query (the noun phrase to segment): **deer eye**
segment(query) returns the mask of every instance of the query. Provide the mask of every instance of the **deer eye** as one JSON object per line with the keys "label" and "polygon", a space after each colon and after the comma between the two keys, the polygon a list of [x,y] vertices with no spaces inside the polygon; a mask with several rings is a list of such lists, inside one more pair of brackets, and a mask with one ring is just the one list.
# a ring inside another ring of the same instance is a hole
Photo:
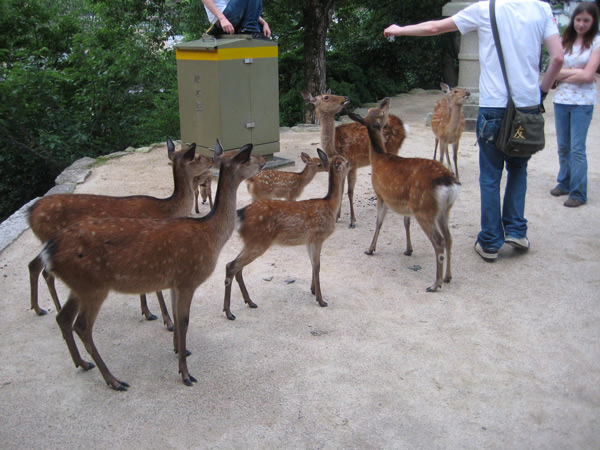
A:
{"label": "deer eye", "polygon": [[329,96],[325,96],[324,99],[327,100],[329,99]]}

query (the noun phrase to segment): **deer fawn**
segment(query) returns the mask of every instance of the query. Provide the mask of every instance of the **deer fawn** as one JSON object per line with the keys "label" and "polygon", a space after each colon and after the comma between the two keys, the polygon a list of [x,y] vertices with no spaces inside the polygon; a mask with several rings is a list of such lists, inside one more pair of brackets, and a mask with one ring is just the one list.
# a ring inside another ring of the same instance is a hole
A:
{"label": "deer fawn", "polygon": [[199,175],[194,177],[193,182],[194,194],[194,198],[195,212],[199,214],[199,204],[198,206],[199,196],[202,200],[202,204],[205,204],[208,199],[209,203],[210,210],[213,206],[212,193],[212,189],[211,187],[213,178],[211,169],[209,169]]}
{"label": "deer fawn", "polygon": [[[114,218],[86,219],[64,228],[47,241],[41,253],[42,260],[46,268],[64,281],[71,290],[67,301],[56,317],[74,363],[85,370],[93,368],[94,364],[81,359],[72,331],[77,333],[95,362],[107,384],[116,390],[125,390],[130,386],[113,376],[99,354],[92,337],[93,326],[98,313],[110,290],[128,293],[141,293],[171,288],[174,320],[174,349],[179,355],[179,368],[184,384],[191,386],[196,380],[188,371],[186,360],[186,339],[191,302],[195,291],[213,272],[221,249],[230,237],[235,226],[236,196],[239,183],[260,171],[266,160],[251,156],[252,144],[244,146],[234,157],[222,161],[214,207],[207,216],[200,218],[182,218],[159,220]],[[220,159],[223,152],[222,146],[217,142],[214,159]]]}
{"label": "deer fawn", "polygon": [[351,164],[342,155],[335,155],[328,159],[326,154],[318,148],[318,153],[323,165],[329,167],[329,186],[327,195],[323,198],[299,201],[267,200],[260,200],[238,211],[238,230],[245,246],[235,260],[228,263],[226,267],[224,310],[228,319],[234,320],[235,316],[231,313],[230,306],[231,286],[234,276],[238,283],[246,304],[254,309],[258,306],[251,300],[245,285],[242,274],[242,269],[260,256],[273,244],[290,246],[307,245],[312,266],[311,290],[320,306],[328,306],[323,300],[320,285],[320,256],[323,242],[334,232],[337,212],[343,191],[343,183]]}
{"label": "deer fawn", "polygon": [[[44,197],[37,201],[28,211],[29,224],[33,232],[43,243],[61,229],[80,220],[95,217],[151,218],[158,219],[187,216],[191,211],[193,199],[192,180],[195,175],[203,172],[213,164],[213,159],[205,156],[195,157],[195,144],[184,150],[175,151],[175,146],[172,140],[167,137],[168,156],[172,163],[174,186],[173,194],[169,198],[161,199],[142,195],[121,197],[81,194],[57,194]],[[54,277],[44,269],[42,262],[38,256],[29,263],[31,298],[31,308],[39,315],[45,315],[46,311],[38,306],[38,279],[42,271],[58,313],[61,307],[54,284]],[[168,314],[162,293],[156,291],[165,325],[172,331],[173,324]],[[149,311],[145,294],[141,294],[141,309],[147,320],[155,320],[156,316]]]}
{"label": "deer fawn", "polygon": [[445,158],[449,167],[451,167],[449,157],[448,146],[451,144],[453,148],[453,153],[454,169],[457,179],[459,179],[457,164],[457,158],[460,138],[465,126],[465,120],[462,108],[471,95],[467,90],[460,88],[450,89],[447,84],[441,83],[441,89],[446,95],[435,104],[434,111],[431,122],[431,126],[435,136],[434,160],[435,159],[439,142],[440,152],[439,161],[443,163]]}
{"label": "deer fawn", "polygon": [[300,173],[290,172],[285,172],[273,170],[263,170],[246,181],[248,191],[252,197],[253,202],[263,199],[282,199],[290,201],[296,200],[318,172],[324,172],[328,169],[325,163],[319,158],[311,158],[307,153],[301,152],[301,158],[305,165],[304,169]]}
{"label": "deer fawn", "polygon": [[407,238],[407,249],[405,253],[409,255],[413,252],[410,242],[410,216],[414,216],[434,247],[436,258],[436,278],[434,284],[426,289],[430,293],[442,287],[444,249],[446,254],[446,274],[443,280],[448,283],[451,279],[451,250],[452,240],[448,226],[449,212],[459,193],[459,183],[455,176],[442,164],[434,160],[418,158],[404,158],[385,152],[381,129],[385,112],[389,107],[389,99],[385,98],[378,108],[371,108],[364,119],[358,115],[350,114],[352,119],[364,125],[367,129],[371,145],[372,184],[377,196],[377,217],[375,233],[370,247],[365,253],[371,256],[375,251],[379,233],[388,208],[405,216],[404,220]]}
{"label": "deer fawn", "polygon": [[[348,174],[348,195],[350,207],[350,228],[354,228],[356,222],[353,204],[354,189],[356,182],[358,168],[368,166],[370,162],[369,155],[369,137],[364,127],[357,123],[343,124],[335,127],[334,116],[342,110],[349,102],[349,97],[332,95],[329,92],[315,96],[304,90],[302,94],[304,100],[315,105],[315,112],[321,126],[321,145],[329,157],[335,154],[341,154],[350,162],[351,168]],[[384,124],[383,133],[385,144],[384,149],[390,153],[397,154],[407,134],[408,128],[401,119],[394,115],[388,115]],[[341,207],[337,214],[340,218]]]}

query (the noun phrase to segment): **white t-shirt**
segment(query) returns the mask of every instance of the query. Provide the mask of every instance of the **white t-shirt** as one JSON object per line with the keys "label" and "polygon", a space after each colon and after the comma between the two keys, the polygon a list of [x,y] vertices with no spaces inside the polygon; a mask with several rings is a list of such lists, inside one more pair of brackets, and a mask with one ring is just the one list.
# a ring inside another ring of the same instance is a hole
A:
{"label": "white t-shirt", "polygon": [[[558,34],[558,29],[549,4],[539,0],[496,0],[496,20],[500,37],[507,75],[514,103],[518,107],[528,107],[540,104],[539,81],[539,66],[542,42],[552,34]],[[479,83],[480,93],[480,107],[506,107],[508,100],[507,92],[492,33],[489,11],[489,1],[480,1],[469,6],[451,17],[462,35],[477,30],[479,39],[479,55],[481,71]]]}
{"label": "white t-shirt", "polygon": [[[553,103],[573,105],[595,105],[597,101],[596,83],[595,80],[589,83],[576,84],[576,83],[559,82],[554,98]],[[593,41],[591,47],[581,53],[581,46],[573,46],[571,54],[565,54],[563,68],[567,69],[571,68],[582,69],[587,65],[593,51],[600,48],[600,36],[596,36]]]}
{"label": "white t-shirt", "polygon": [[[222,13],[230,0],[214,0],[214,2],[217,8],[218,8]],[[216,16],[205,6],[205,9],[207,13],[208,19],[211,24],[215,23],[217,20]]]}

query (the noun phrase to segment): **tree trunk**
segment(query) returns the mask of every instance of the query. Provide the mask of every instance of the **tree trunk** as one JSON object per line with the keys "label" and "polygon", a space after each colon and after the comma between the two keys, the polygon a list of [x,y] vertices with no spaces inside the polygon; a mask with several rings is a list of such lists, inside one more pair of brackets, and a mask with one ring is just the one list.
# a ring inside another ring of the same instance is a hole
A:
{"label": "tree trunk", "polygon": [[[304,0],[303,5],[304,41],[304,58],[306,89],[315,95],[323,93],[326,87],[326,65],[325,56],[327,31],[331,21],[333,12],[333,7],[335,0]],[[315,123],[314,109],[307,107],[304,115],[306,123]]]}

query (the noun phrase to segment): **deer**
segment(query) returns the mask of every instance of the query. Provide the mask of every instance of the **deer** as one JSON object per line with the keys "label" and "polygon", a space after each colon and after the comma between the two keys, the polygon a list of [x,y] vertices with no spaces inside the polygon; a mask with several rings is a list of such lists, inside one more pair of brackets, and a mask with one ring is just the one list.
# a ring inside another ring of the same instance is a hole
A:
{"label": "deer", "polygon": [[[68,299],[56,317],[59,326],[75,366],[88,371],[97,365],[106,383],[114,390],[126,391],[131,385],[116,378],[107,367],[94,343],[92,330],[96,318],[109,292],[140,293],[171,289],[172,305],[175,327],[173,337],[174,350],[178,353],[178,364],[183,383],[190,387],[198,380],[190,374],[187,365],[186,337],[190,315],[190,307],[195,291],[213,272],[221,250],[232,234],[235,226],[237,190],[241,182],[258,172],[267,161],[262,157],[251,156],[253,144],[246,144],[234,157],[221,161],[220,174],[213,208],[208,215],[200,218],[184,217],[158,220],[126,218],[87,218],[61,229],[45,243],[40,255],[45,268],[59,278],[70,288]],[[81,356],[74,338],[73,331],[77,333],[94,362],[85,361]],[[219,160],[224,152],[221,144],[217,141],[214,157]]]}
{"label": "deer", "polygon": [[451,267],[451,253],[452,239],[449,228],[449,213],[459,194],[460,183],[450,170],[441,163],[435,160],[420,158],[405,158],[385,152],[382,132],[385,114],[390,104],[389,98],[384,98],[378,108],[371,108],[363,119],[359,114],[350,113],[349,117],[367,128],[370,141],[370,152],[372,172],[372,185],[377,197],[377,215],[375,232],[369,249],[364,252],[368,255],[374,255],[379,233],[388,209],[404,215],[404,222],[407,239],[407,248],[404,254],[411,255],[413,250],[410,240],[410,217],[414,216],[434,248],[436,261],[436,275],[435,282],[427,288],[427,292],[434,292],[442,287],[443,262],[446,258],[446,271],[443,281],[450,282],[452,278]]}
{"label": "deer", "polygon": [[223,310],[229,320],[236,320],[230,309],[231,287],[234,276],[237,281],[246,304],[252,308],[257,308],[256,304],[251,300],[242,275],[243,268],[260,256],[274,244],[288,246],[307,245],[312,268],[311,292],[321,307],[326,307],[328,303],[323,300],[320,284],[320,256],[323,243],[335,230],[337,213],[343,192],[344,179],[351,168],[350,162],[343,155],[334,155],[329,159],[324,151],[317,149],[318,154],[324,166],[329,168],[329,180],[328,191],[325,197],[298,201],[275,200],[269,199],[257,201],[244,208],[237,211],[238,221],[237,229],[245,246],[235,259],[226,265],[225,290]]}
{"label": "deer", "polygon": [[301,158],[305,165],[304,169],[300,173],[271,170],[263,170],[246,181],[248,191],[252,198],[253,202],[263,199],[282,199],[290,201],[295,201],[301,194],[304,189],[313,179],[318,172],[324,172],[328,170],[327,166],[321,158],[311,158],[307,153],[301,152]]}
{"label": "deer", "polygon": [[470,92],[462,88],[456,87],[452,89],[445,83],[441,83],[440,86],[445,96],[436,102],[431,122],[431,127],[435,136],[435,143],[433,159],[436,159],[438,144],[439,143],[440,152],[439,161],[443,163],[445,157],[448,167],[451,167],[448,150],[448,146],[452,144],[453,150],[454,172],[458,180],[459,178],[457,164],[457,160],[459,144],[460,139],[465,127],[465,119],[462,107],[466,103],[470,96]]}
{"label": "deer", "polygon": [[[348,97],[344,96],[333,95],[329,92],[315,96],[307,91],[302,91],[302,95],[306,102],[313,104],[315,108],[315,113],[320,123],[320,136],[322,149],[331,157],[335,154],[340,154],[347,158],[352,166],[347,176],[348,184],[348,196],[350,207],[350,221],[349,228],[355,228],[356,222],[353,204],[354,190],[357,177],[357,169],[370,165],[369,152],[369,139],[365,128],[354,122],[335,126],[334,117],[351,102]],[[388,111],[383,132],[386,151],[397,154],[408,133],[409,128],[401,119]],[[338,212],[338,220],[342,208]]]}
{"label": "deer", "polygon": [[[172,195],[164,199],[141,195],[119,197],[84,194],[56,194],[43,197],[31,206],[28,212],[29,224],[34,234],[41,242],[45,242],[59,230],[71,224],[86,218],[97,217],[151,218],[156,219],[187,216],[191,211],[193,201],[192,180],[196,175],[202,173],[212,166],[213,158],[199,155],[195,156],[196,144],[191,144],[188,148],[175,151],[175,143],[167,136],[168,157],[172,164],[174,188]],[[48,313],[38,305],[38,280],[41,271],[46,282],[57,311],[60,311],[61,307],[54,283],[54,277],[45,270],[38,256],[29,263],[31,308],[40,316]],[[168,313],[162,292],[156,291],[164,322],[168,330],[173,331],[173,323]],[[140,295],[141,311],[147,320],[157,320],[156,316],[149,311],[145,294]]]}
{"label": "deer", "polygon": [[213,178],[211,169],[209,169],[199,175],[194,177],[193,181],[194,193],[194,198],[195,212],[199,214],[199,198],[203,199],[202,200],[202,204],[205,204],[208,199],[209,204],[209,208],[212,209],[213,205],[212,194],[212,187],[211,187]]}

